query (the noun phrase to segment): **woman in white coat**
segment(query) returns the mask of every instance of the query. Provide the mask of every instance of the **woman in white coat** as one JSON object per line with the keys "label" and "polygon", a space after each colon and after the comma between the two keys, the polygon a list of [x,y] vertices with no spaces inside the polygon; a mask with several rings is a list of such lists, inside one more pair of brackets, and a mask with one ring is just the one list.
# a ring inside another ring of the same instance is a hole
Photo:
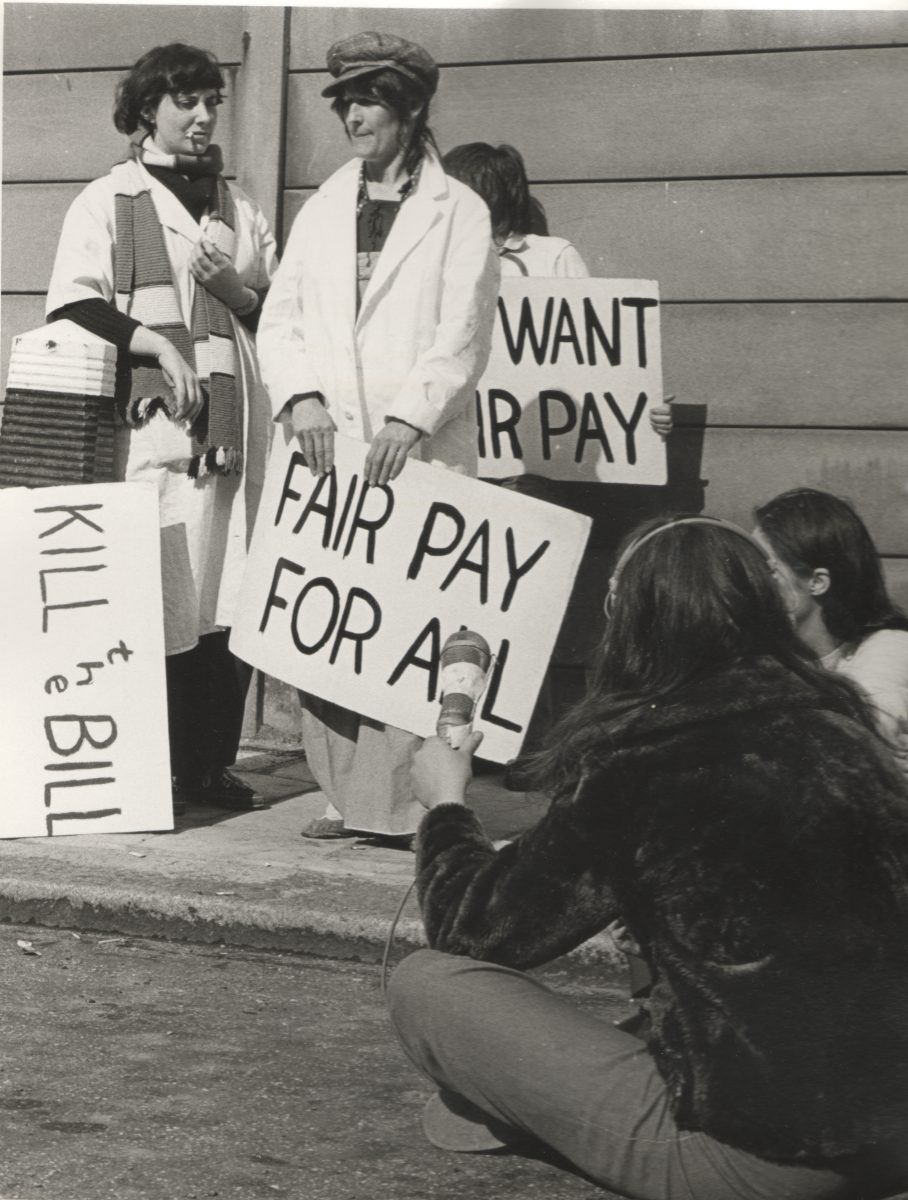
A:
{"label": "woman in white coat", "polygon": [[[333,45],[326,60],[334,81],[326,88],[356,157],[328,179],[305,205],[294,224],[259,325],[259,356],[275,416],[291,422],[313,474],[331,471],[335,430],[369,443],[365,474],[372,485],[396,479],[410,455],[475,475],[478,458],[473,389],[488,359],[499,274],[487,209],[473,192],[444,174],[428,124],[428,106],[438,82],[438,68],[423,47],[389,34],[359,33]],[[363,831],[407,842],[421,815],[409,781],[409,763],[420,739],[303,694],[303,729],[307,758],[329,801],[329,812],[304,831],[305,836],[341,836]]]}
{"label": "woman in white coat", "polygon": [[221,177],[221,152],[212,142],[225,79],[210,53],[178,43],[155,48],[143,55],[118,86],[114,120],[118,130],[131,136],[128,158],[83,190],[65,217],[47,298],[48,318],[67,318],[118,346],[116,466],[118,479],[151,481],[157,488],[160,512],[171,761],[175,810],[195,800],[238,809],[259,806],[254,792],[225,769],[236,759],[248,670],[228,652],[227,638],[263,477],[271,427],[267,398],[258,375],[253,336],[263,298],[276,265],[275,242],[264,217],[251,198]]}

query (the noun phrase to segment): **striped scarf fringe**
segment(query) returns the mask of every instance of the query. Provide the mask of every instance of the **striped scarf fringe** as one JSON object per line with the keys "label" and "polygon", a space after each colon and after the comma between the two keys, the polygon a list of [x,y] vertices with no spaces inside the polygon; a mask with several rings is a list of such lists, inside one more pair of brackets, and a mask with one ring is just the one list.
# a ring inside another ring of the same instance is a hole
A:
{"label": "striped scarf fringe", "polygon": [[[199,284],[195,288],[190,330],[181,314],[177,289],[152,196],[138,167],[133,166],[135,189],[115,196],[116,240],[116,307],[167,338],[199,376],[205,400],[202,412],[193,424],[191,454],[186,474],[195,479],[212,474],[239,474],[243,466],[241,401],[236,379],[236,349],[230,309]],[[126,424],[140,429],[162,410],[169,412],[172,394],[159,367],[141,359],[130,371],[129,396],[118,398]],[[216,210],[211,212],[206,236],[232,258],[235,247],[236,210],[226,182],[218,176]],[[133,148],[134,157],[142,157],[141,148]]]}

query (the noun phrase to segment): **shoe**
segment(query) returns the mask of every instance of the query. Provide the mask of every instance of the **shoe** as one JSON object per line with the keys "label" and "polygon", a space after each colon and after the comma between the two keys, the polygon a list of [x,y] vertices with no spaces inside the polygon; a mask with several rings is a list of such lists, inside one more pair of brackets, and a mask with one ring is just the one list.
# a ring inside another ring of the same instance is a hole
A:
{"label": "shoe", "polygon": [[353,838],[357,836],[356,832],[346,828],[343,819],[339,819],[323,816],[313,820],[301,830],[301,836],[308,839],[321,840],[335,840],[347,838]]}
{"label": "shoe", "polygon": [[526,762],[518,759],[507,767],[502,779],[502,783],[506,790],[513,792],[526,792],[532,790],[534,782],[528,771]]}
{"label": "shoe", "polygon": [[414,850],[415,834],[403,835],[391,835],[363,832],[358,835],[365,844],[376,847],[409,851]]}
{"label": "shoe", "polygon": [[194,789],[194,798],[201,803],[216,807],[237,811],[251,811],[267,808],[267,802],[251,787],[240,780],[225,768],[205,774]]}
{"label": "shoe", "polygon": [[186,814],[188,807],[190,798],[191,790],[181,778],[177,776],[172,776],[171,785],[171,789],[173,812],[174,816],[181,816]]}
{"label": "shoe", "polygon": [[613,1021],[613,1025],[618,1029],[645,1042],[651,1025],[649,1013],[640,1007],[636,1012],[625,1018]]}
{"label": "shoe", "polygon": [[429,1142],[437,1148],[448,1151],[467,1153],[474,1153],[501,1150],[520,1140],[519,1132],[488,1115],[458,1094],[442,1089],[427,1102],[422,1115],[423,1130]]}

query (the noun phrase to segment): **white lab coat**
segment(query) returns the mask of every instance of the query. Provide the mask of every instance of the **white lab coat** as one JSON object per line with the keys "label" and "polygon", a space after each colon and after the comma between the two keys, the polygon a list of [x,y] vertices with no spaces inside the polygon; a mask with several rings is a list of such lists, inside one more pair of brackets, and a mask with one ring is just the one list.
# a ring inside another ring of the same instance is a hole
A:
{"label": "white lab coat", "polygon": [[[500,271],[486,206],[471,190],[445,175],[436,157],[425,157],[416,188],[402,205],[357,309],[356,206],[360,162],[350,162],[333,175],[305,205],[296,219],[260,320],[257,349],[275,417],[294,394],[319,391],[340,432],[369,442],[391,416],[424,431],[410,455],[476,475],[477,441],[474,392],[489,355]],[[351,711],[302,695],[302,722],[307,758],[317,781],[350,828],[395,836],[413,833],[423,811],[410,785],[409,766],[420,739],[399,729],[361,720]]]}
{"label": "white lab coat", "polygon": [[400,419],[426,433],[410,454],[476,474],[477,458],[474,389],[488,359],[500,273],[486,206],[471,190],[445,175],[437,158],[425,157],[416,188],[402,205],[356,312],[356,203],[360,161],[349,162],[326,181],[297,216],[260,320],[257,345],[263,376],[276,416],[293,395],[318,390],[323,396],[339,432],[368,442],[390,416]]}
{"label": "white lab coat", "polygon": [[[115,451],[116,478],[126,480],[149,480],[157,487],[162,538],[165,644],[168,655],[191,649],[202,635],[230,625],[244,566],[247,546],[263,482],[272,426],[268,403],[257,366],[253,338],[236,318],[232,319],[237,351],[237,381],[243,398],[244,472],[242,477],[213,475],[194,481],[185,474],[192,445],[187,429],[172,423],[162,411],[143,430],[118,429]],[[89,184],[71,205],[64,221],[47,297],[47,314],[76,301],[101,298],[112,302],[115,286],[115,193],[126,190],[123,164],[116,165],[108,175]],[[199,225],[174,194],[141,167],[158,214],[184,320],[189,328],[196,282],[188,269],[192,249],[206,229],[207,217]],[[235,266],[245,285],[259,290],[267,287],[277,265],[275,240],[260,209],[241,189],[229,183],[237,214]]]}

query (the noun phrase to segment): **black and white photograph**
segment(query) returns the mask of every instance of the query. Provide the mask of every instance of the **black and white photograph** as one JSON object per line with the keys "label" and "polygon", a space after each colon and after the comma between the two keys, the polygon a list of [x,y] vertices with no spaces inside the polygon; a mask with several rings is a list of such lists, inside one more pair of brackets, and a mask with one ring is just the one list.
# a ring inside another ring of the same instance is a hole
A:
{"label": "black and white photograph", "polygon": [[464,5],[3,2],[1,343],[0,347],[0,1200],[908,1200],[908,3],[825,7],[494,2]]}

